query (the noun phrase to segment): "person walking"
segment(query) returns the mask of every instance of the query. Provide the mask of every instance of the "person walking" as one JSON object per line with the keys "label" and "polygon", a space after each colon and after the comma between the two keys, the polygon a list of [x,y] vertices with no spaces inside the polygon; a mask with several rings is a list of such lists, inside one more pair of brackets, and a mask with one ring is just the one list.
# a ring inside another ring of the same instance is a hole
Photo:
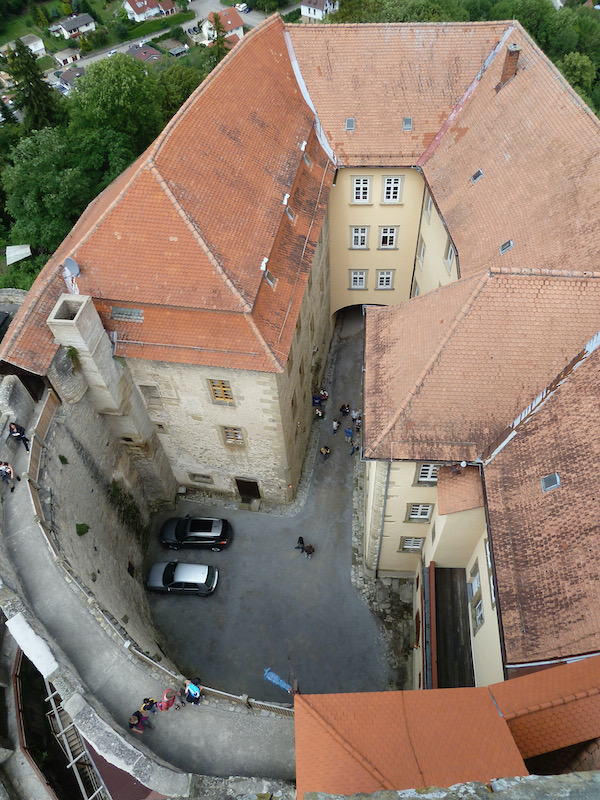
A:
{"label": "person walking", "polygon": [[[8,486],[10,486],[10,491],[14,492],[15,487],[14,478],[14,472],[12,466],[7,462],[0,462],[0,479]],[[20,481],[20,477],[18,475],[16,480]]]}
{"label": "person walking", "polygon": [[294,549],[298,549],[302,552],[304,552],[304,540],[302,536],[299,536],[298,539],[297,544]]}
{"label": "person walking", "polygon": [[350,443],[351,439],[352,439],[353,431],[351,427],[347,427],[346,426],[345,431],[346,442]]}
{"label": "person walking", "polygon": [[359,413],[356,409],[352,409],[351,414],[352,421],[355,423],[359,415]]}
{"label": "person walking", "polygon": [[321,453],[323,457],[323,461],[327,460],[330,454],[330,449],[328,446],[324,445],[325,446],[321,447],[320,452]]}
{"label": "person walking", "polygon": [[141,710],[137,710],[129,719],[129,729],[139,734],[143,734],[146,727],[150,728],[154,728],[154,726],[149,719]]}
{"label": "person walking", "polygon": [[185,698],[188,703],[192,704],[197,705],[201,702],[202,698],[202,687],[188,679],[185,683]]}
{"label": "person walking", "polygon": [[25,429],[21,426],[14,422],[10,422],[9,427],[9,437],[18,440],[22,441],[25,448],[28,453],[29,451],[29,441],[25,435]]}
{"label": "person walking", "polygon": [[356,420],[355,421],[355,425],[356,433],[360,433],[361,429],[362,421],[362,417],[359,413]]}
{"label": "person walking", "polygon": [[334,435],[338,433],[337,432],[340,426],[340,423],[338,419],[334,419],[332,425],[333,429],[333,433]]}
{"label": "person walking", "polygon": [[157,702],[157,705],[160,711],[167,711],[174,706],[176,711],[183,707],[176,699],[181,696],[180,692],[170,688],[164,691],[161,701]]}
{"label": "person walking", "polygon": [[354,439],[351,439],[350,442],[351,448],[350,455],[352,456],[358,449],[358,447]]}
{"label": "person walking", "polygon": [[156,699],[152,698],[144,698],[143,702],[141,706],[140,711],[144,714],[149,713],[153,713],[153,714],[157,713],[157,708],[158,704]]}
{"label": "person walking", "polygon": [[307,559],[310,559],[315,551],[314,547],[310,544],[308,544],[304,549],[304,554]]}

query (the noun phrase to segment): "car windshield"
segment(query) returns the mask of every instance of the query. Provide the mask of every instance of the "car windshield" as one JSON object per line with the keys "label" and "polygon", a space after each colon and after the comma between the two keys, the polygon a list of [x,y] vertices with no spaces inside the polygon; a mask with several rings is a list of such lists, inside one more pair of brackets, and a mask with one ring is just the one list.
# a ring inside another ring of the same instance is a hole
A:
{"label": "car windshield", "polygon": [[166,586],[170,585],[173,583],[175,571],[177,565],[176,562],[172,562],[167,565],[163,574],[163,584]]}
{"label": "car windshield", "polygon": [[213,585],[215,581],[215,577],[216,573],[215,568],[212,566],[208,566],[208,572],[207,576],[206,583],[207,588],[212,588]]}
{"label": "car windshield", "polygon": [[177,541],[181,542],[185,540],[187,535],[188,529],[188,520],[182,519],[177,522],[175,532],[175,537]]}

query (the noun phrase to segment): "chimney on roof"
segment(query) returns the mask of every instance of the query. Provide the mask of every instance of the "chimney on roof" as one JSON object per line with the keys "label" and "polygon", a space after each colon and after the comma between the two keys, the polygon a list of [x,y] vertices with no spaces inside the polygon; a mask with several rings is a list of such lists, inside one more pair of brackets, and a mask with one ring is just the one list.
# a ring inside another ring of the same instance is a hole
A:
{"label": "chimney on roof", "polygon": [[498,88],[502,88],[507,82],[515,76],[517,70],[517,66],[521,49],[519,45],[515,43],[511,43],[507,47],[500,83]]}

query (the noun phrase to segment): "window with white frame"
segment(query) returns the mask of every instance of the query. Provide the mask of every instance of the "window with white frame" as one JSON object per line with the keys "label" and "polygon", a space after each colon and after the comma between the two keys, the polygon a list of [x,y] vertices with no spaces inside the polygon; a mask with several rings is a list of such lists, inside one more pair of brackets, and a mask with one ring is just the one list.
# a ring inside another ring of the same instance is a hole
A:
{"label": "window with white frame", "polygon": [[382,188],[382,203],[387,204],[400,203],[402,198],[403,180],[403,176],[384,176]]}
{"label": "window with white frame", "polygon": [[367,274],[367,270],[350,270],[350,289],[366,289]]}
{"label": "window with white frame", "polygon": [[416,280],[417,279],[413,279],[413,282],[411,290],[411,297],[415,297],[419,296],[420,292],[420,288]]}
{"label": "window with white frame", "polygon": [[474,634],[483,625],[484,619],[480,573],[477,559],[470,570],[470,581],[467,586],[469,603],[471,612],[471,619]]}
{"label": "window with white frame", "polygon": [[408,504],[407,521],[414,522],[427,522],[430,520],[433,508],[433,504],[422,503]]}
{"label": "window with white frame", "polygon": [[395,249],[397,240],[397,232],[398,228],[395,226],[391,227],[380,227],[380,248],[387,249]]}
{"label": "window with white frame", "polygon": [[385,289],[389,290],[393,289],[393,284],[394,270],[377,270],[377,280],[376,289]]}
{"label": "window with white frame", "polygon": [[433,205],[432,197],[429,190],[427,189],[425,190],[424,207],[424,214],[429,223]]}
{"label": "window with white frame", "polygon": [[426,246],[425,242],[421,236],[418,244],[417,255],[417,259],[420,267],[423,268],[424,258],[426,250]]}
{"label": "window with white frame", "polygon": [[496,600],[495,595],[495,589],[493,571],[491,553],[489,540],[486,539],[485,542],[486,558],[491,598],[492,605],[495,605]]}
{"label": "window with white frame", "polygon": [[400,547],[401,551],[406,552],[419,553],[423,547],[424,538],[416,537],[402,537],[401,540]]}
{"label": "window with white frame", "polygon": [[222,429],[224,437],[225,444],[230,445],[244,446],[244,439],[242,429],[237,427],[227,426],[223,426]]}
{"label": "window with white frame", "polygon": [[447,271],[450,273],[455,255],[455,250],[453,244],[448,237],[444,258],[445,263]]}
{"label": "window with white frame", "polygon": [[425,483],[430,484],[437,483],[437,478],[440,465],[433,463],[421,463],[418,468],[417,483]]}
{"label": "window with white frame", "polygon": [[352,177],[352,203],[370,203],[371,199],[371,177]]}
{"label": "window with white frame", "polygon": [[484,622],[484,618],[483,603],[480,598],[475,604],[473,613],[474,617],[474,632],[476,633],[483,624]]}
{"label": "window with white frame", "polygon": [[368,249],[368,227],[364,226],[351,228],[351,249]]}

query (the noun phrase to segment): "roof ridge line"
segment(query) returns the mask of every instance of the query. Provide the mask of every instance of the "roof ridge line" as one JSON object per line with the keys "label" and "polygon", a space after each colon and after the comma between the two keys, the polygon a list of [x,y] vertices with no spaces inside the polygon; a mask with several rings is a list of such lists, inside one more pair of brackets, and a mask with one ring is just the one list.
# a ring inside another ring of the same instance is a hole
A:
{"label": "roof ridge line", "polygon": [[352,746],[348,740],[341,735],[333,725],[322,716],[308,701],[305,696],[298,695],[296,700],[300,699],[302,704],[313,717],[332,737],[347,753],[370,773],[372,777],[379,781],[385,789],[394,790],[394,785],[384,775]]}
{"label": "roof ridge line", "polygon": [[187,99],[150,146],[152,148],[150,157],[153,159],[158,156],[159,152],[166,143],[179,123],[179,119],[186,114],[189,106],[195,103],[197,96],[201,94],[214,82],[229,60],[233,51],[242,47],[247,40],[251,40],[253,36],[258,35],[264,30],[273,25],[278,17],[283,27],[283,21],[276,12],[247,33],[236,44],[206,77]]}
{"label": "roof ridge line", "polygon": [[231,279],[217,260],[203,238],[192,223],[189,217],[178,200],[173,193],[156,165],[153,162],[149,169],[152,175],[187,227],[200,246],[209,261],[217,273],[232,293],[238,300],[244,312],[250,312],[252,308],[250,304],[242,295]]}
{"label": "roof ridge line", "polygon": [[270,359],[274,366],[278,367],[282,373],[284,369],[283,365],[276,356],[264,337],[253,318],[250,311],[244,313],[245,318],[254,334],[263,348],[268,358]]}
{"label": "roof ridge line", "polygon": [[491,65],[500,51],[506,41],[515,29],[515,25],[513,21],[505,30],[503,35],[492,49],[490,53],[481,66],[476,75],[448,116],[426,149],[418,159],[417,165],[422,167],[433,154],[458,115],[475,90],[484,74]]}
{"label": "roof ridge line", "polygon": [[563,270],[548,268],[507,267],[503,267],[498,265],[489,266],[489,271],[493,274],[507,274],[512,275],[535,276],[565,277],[600,278],[600,271],[590,270]]}
{"label": "roof ridge line", "polygon": [[513,712],[503,714],[504,718],[507,722],[523,717],[536,712],[546,710],[579,701],[588,697],[592,697],[600,694],[600,687],[593,687],[564,697],[560,697],[531,706],[524,707]]}
{"label": "roof ridge line", "polygon": [[[375,439],[372,446],[364,451],[365,457],[373,457],[376,450],[404,412],[422,385],[426,376],[430,372],[441,353],[473,304],[483,287],[488,282],[490,274],[487,269],[478,279],[476,285],[448,328],[445,334],[440,340],[431,357],[398,407],[397,411]],[[457,285],[459,282],[446,285]]]}

